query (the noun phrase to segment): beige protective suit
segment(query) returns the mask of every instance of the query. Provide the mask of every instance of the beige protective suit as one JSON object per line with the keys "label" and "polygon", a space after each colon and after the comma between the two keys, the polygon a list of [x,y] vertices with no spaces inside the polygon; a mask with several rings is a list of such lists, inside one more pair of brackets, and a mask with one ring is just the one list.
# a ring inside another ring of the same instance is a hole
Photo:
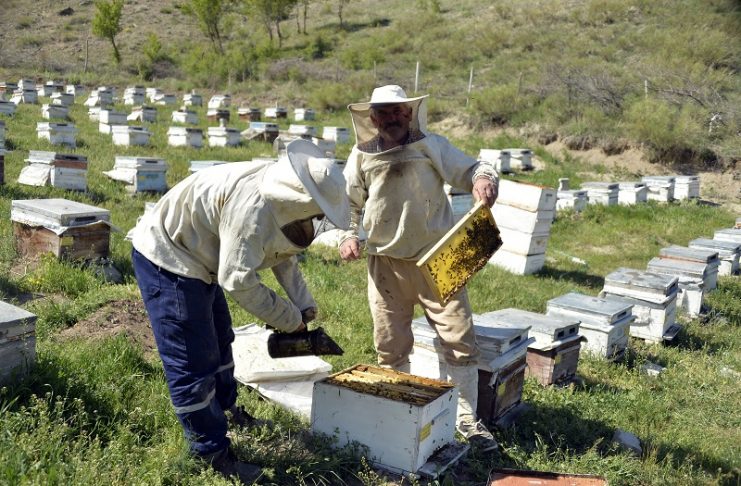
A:
{"label": "beige protective suit", "polygon": [[479,353],[474,333],[471,309],[465,288],[445,306],[440,306],[415,264],[454,224],[452,210],[443,189],[445,183],[471,192],[475,178],[484,177],[497,181],[497,173],[492,166],[477,161],[454,147],[444,137],[426,132],[426,98],[409,103],[413,110],[408,143],[385,151],[378,151],[377,132],[370,119],[370,110],[351,109],[357,142],[351,152],[344,171],[351,208],[350,230],[344,234],[342,239],[357,237],[362,214],[362,225],[367,233],[368,273],[368,298],[374,321],[374,338],[379,364],[403,371],[409,371],[409,358],[414,340],[411,328],[414,306],[421,305],[430,324],[435,330],[443,347],[451,381],[458,386],[460,394],[458,423],[474,421],[478,394],[478,371],[476,360]]}
{"label": "beige protective suit", "polygon": [[[305,249],[287,238],[281,229],[294,222],[322,214],[321,210],[308,194],[286,159],[278,162],[240,162],[221,165],[198,171],[166,193],[151,211],[142,216],[133,233],[133,246],[151,262],[177,275],[201,280],[209,284],[217,283],[245,309],[275,329],[291,332],[302,324],[301,311],[317,306],[303,279],[294,256]],[[261,282],[258,272],[270,268],[290,299],[282,298]]]}

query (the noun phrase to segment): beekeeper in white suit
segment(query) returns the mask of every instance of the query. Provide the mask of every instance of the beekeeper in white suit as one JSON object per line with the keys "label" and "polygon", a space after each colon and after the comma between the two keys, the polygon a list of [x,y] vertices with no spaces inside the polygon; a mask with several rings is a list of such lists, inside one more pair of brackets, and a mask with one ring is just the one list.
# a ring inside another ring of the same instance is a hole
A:
{"label": "beekeeper in white suit", "polygon": [[349,104],[357,141],[350,154],[344,171],[351,208],[350,230],[341,239],[340,252],[342,259],[351,260],[361,257],[358,230],[362,213],[362,225],[367,233],[368,273],[368,299],[374,323],[374,339],[379,364],[408,372],[410,355],[414,341],[411,325],[415,304],[421,305],[428,321],[441,339],[450,379],[459,389],[457,428],[475,448],[484,451],[497,449],[498,443],[476,416],[478,393],[478,350],[473,325],[471,309],[465,287],[445,306],[440,306],[415,263],[454,225],[452,210],[442,187],[446,182],[454,187],[471,191],[475,199],[492,206],[497,196],[498,175],[492,166],[476,161],[451,145],[446,138],[426,131],[426,96],[408,98],[400,86],[389,85],[374,89],[369,102]]}
{"label": "beekeeper in white suit", "polygon": [[[231,347],[234,337],[231,319],[223,291],[228,292],[238,304],[273,328],[287,332],[303,331],[316,312],[316,304],[301,275],[295,256],[310,244],[314,236],[313,219],[326,216],[336,227],[347,228],[349,220],[348,203],[342,171],[312,143],[300,139],[287,145],[287,155],[276,162],[237,162],[200,170],[174,186],[134,228],[132,257],[136,276],[151,323],[174,408],[193,453],[227,476],[235,475],[248,484],[260,475],[260,467],[239,461],[230,450],[226,427],[254,423],[254,418],[236,404],[237,392]],[[258,271],[271,269],[289,298],[284,299],[260,282]]]}

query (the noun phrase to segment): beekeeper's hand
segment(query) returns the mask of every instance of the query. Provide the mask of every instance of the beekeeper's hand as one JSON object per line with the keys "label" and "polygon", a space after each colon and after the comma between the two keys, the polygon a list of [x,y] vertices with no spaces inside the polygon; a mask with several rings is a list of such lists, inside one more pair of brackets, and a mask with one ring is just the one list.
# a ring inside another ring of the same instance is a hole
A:
{"label": "beekeeper's hand", "polygon": [[475,201],[483,201],[489,208],[493,205],[497,198],[498,194],[498,184],[486,177],[479,177],[474,182],[472,193]]}
{"label": "beekeeper's hand", "polygon": [[341,243],[340,248],[340,254],[341,258],[345,261],[358,260],[361,256],[361,252],[360,243],[357,238],[349,238]]}

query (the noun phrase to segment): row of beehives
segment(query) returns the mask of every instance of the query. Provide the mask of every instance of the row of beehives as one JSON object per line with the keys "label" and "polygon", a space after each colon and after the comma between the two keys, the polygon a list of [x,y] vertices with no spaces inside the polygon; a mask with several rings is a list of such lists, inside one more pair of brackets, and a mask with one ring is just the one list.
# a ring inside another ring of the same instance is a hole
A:
{"label": "row of beehives", "polygon": [[[12,94],[9,103],[16,105],[21,103],[34,104],[38,102],[38,97],[51,97],[51,105],[69,106],[73,104],[76,96],[81,96],[86,92],[85,88],[79,85],[66,85],[53,81],[48,81],[43,84],[34,84],[31,80],[21,79],[18,83],[0,82],[0,101],[5,101],[8,92]],[[130,86],[124,90],[122,102],[126,105],[141,105],[147,101],[157,105],[177,105],[177,95],[169,94],[156,87]],[[285,107],[276,106],[265,108],[263,113],[259,108],[249,107],[240,107],[238,111],[239,115],[252,121],[259,121],[262,116],[275,119],[288,117],[288,111]],[[90,107],[104,107],[113,105],[116,100],[116,87],[101,86],[92,90],[84,105]],[[209,110],[216,110],[231,107],[231,94],[214,94],[207,103]],[[310,108],[294,108],[294,121],[315,120],[316,112]],[[183,106],[203,106],[203,101],[202,95],[193,92],[183,94],[182,100]]]}
{"label": "row of beehives", "polygon": [[581,211],[589,204],[614,205],[632,205],[649,201],[668,202],[675,200],[696,199],[700,197],[700,184],[699,177],[694,175],[673,175],[671,176],[643,176],[641,181],[621,182],[587,182],[582,184],[580,189],[570,190],[568,186],[568,179],[560,179],[557,195],[557,209],[572,209],[576,211]]}

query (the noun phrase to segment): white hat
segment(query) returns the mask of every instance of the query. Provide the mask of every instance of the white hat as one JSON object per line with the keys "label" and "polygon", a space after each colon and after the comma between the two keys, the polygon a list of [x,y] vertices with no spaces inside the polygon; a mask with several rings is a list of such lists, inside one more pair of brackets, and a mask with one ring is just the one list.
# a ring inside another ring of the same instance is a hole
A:
{"label": "white hat", "polygon": [[409,98],[406,95],[405,91],[399,85],[388,85],[384,86],[378,87],[373,90],[370,101],[350,104],[348,106],[349,111],[365,111],[375,105],[379,105],[405,103],[412,103],[426,98],[428,95]]}
{"label": "white hat", "polygon": [[334,159],[326,158],[325,153],[314,144],[306,140],[298,139],[286,144],[286,151],[289,162],[302,184],[330,222],[339,228],[345,230],[349,228],[349,200],[346,194],[345,180],[340,167],[335,163]]}
{"label": "white hat", "polygon": [[399,85],[386,85],[374,89],[372,93],[370,101],[350,104],[349,103],[348,108],[351,113],[353,124],[355,130],[357,143],[360,144],[366,143],[378,135],[378,131],[373,124],[370,118],[370,108],[377,105],[382,105],[404,103],[408,104],[412,109],[412,119],[410,125],[411,128],[425,132],[427,113],[425,100],[429,95],[407,98],[404,90]]}

